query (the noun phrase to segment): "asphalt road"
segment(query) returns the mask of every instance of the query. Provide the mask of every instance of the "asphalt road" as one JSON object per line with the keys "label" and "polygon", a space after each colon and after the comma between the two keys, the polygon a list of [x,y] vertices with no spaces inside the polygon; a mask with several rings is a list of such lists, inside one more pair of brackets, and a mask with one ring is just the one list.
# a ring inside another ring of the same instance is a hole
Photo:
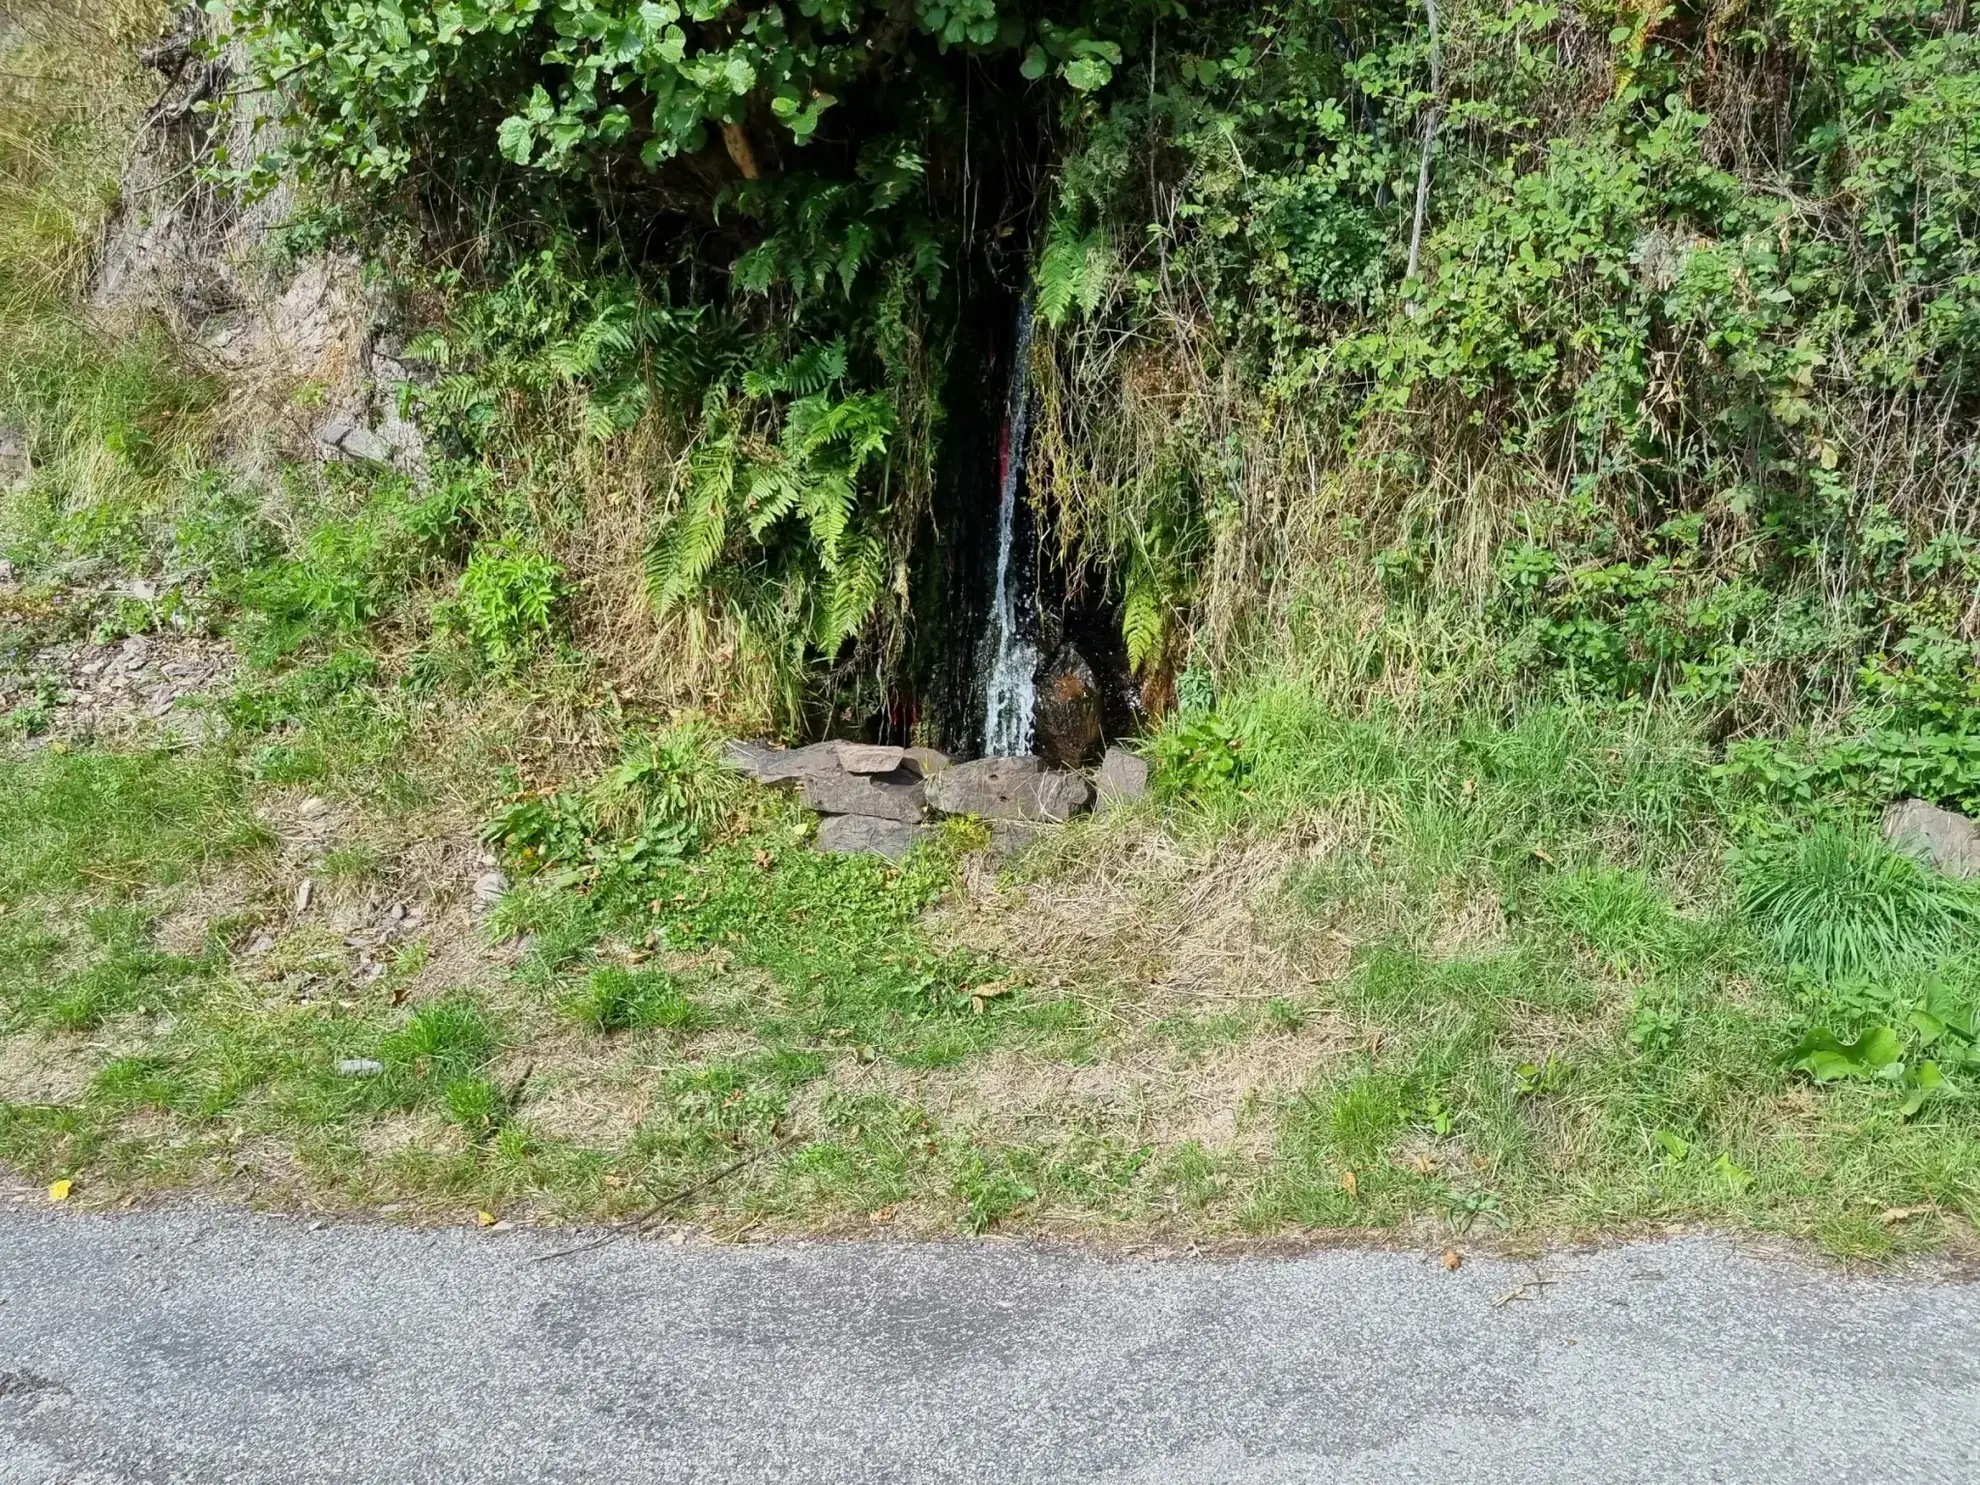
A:
{"label": "asphalt road", "polygon": [[395,1230],[196,1210],[103,1216],[0,1206],[0,1484],[384,1485],[402,1482],[998,1482],[1148,1482],[1697,1482],[1980,1481],[1980,1285],[1850,1278],[1698,1238],[1560,1256],[1539,1267],[1473,1259],[1451,1274],[1431,1255],[1354,1251],[1246,1262],[1112,1261],[1017,1246],[810,1245],[737,1247],[624,1242],[587,1255],[530,1263],[558,1241],[525,1233]]}

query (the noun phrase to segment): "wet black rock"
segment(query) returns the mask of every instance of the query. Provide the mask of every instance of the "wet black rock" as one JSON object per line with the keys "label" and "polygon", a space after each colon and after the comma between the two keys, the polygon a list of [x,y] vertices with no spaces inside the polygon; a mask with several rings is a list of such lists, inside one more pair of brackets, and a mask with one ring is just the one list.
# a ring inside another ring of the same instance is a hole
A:
{"label": "wet black rock", "polygon": [[1061,647],[1046,666],[1038,682],[1034,715],[1034,746],[1037,753],[1056,768],[1081,769],[1099,757],[1102,740],[1102,700],[1098,681],[1092,666],[1075,646],[1068,644]]}

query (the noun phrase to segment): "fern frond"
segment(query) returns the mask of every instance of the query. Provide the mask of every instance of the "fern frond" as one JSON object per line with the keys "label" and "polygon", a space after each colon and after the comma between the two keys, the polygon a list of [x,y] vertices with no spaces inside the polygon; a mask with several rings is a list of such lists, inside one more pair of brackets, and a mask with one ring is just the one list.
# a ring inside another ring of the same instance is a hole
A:
{"label": "fern frond", "polygon": [[745,483],[744,508],[748,513],[748,527],[751,537],[760,540],[775,523],[796,509],[802,497],[802,487],[791,465],[782,458],[752,466]]}
{"label": "fern frond", "polygon": [[887,565],[884,547],[869,536],[854,543],[828,585],[815,637],[819,649],[827,655],[835,654],[845,640],[861,628],[872,614],[885,587]]}
{"label": "fern frond", "polygon": [[1110,239],[1101,228],[1083,235],[1061,218],[1051,225],[1036,275],[1034,303],[1039,318],[1054,329],[1063,326],[1076,306],[1085,314],[1092,314],[1105,299],[1115,272],[1115,257]]}
{"label": "fern frond", "polygon": [[726,404],[711,394],[703,437],[687,452],[682,477],[684,492],[680,510],[667,522],[646,560],[649,595],[657,610],[664,615],[701,587],[727,545],[729,517],[737,494],[738,467],[743,458],[739,435],[726,416]]}
{"label": "fern frond", "polygon": [[811,474],[802,487],[800,507],[821,561],[828,571],[836,571],[840,565],[842,540],[851,525],[857,496],[852,482],[844,473],[834,470],[820,470]]}
{"label": "fern frond", "polygon": [[1151,583],[1134,579],[1145,579],[1146,573],[1137,569],[1123,598],[1121,622],[1123,637],[1131,670],[1139,676],[1162,654],[1167,631],[1166,605],[1162,601],[1159,593]]}

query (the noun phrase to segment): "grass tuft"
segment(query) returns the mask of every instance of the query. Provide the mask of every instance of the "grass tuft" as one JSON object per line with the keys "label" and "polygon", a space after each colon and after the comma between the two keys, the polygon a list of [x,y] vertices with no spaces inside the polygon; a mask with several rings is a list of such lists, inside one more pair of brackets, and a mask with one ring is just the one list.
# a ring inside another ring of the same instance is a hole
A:
{"label": "grass tuft", "polygon": [[1744,909],[1769,936],[1783,959],[1827,981],[1888,972],[1919,962],[1943,957],[1968,938],[1980,910],[1980,896],[1968,885],[1935,872],[1865,830],[1824,823],[1805,832],[1744,850],[1737,859]]}

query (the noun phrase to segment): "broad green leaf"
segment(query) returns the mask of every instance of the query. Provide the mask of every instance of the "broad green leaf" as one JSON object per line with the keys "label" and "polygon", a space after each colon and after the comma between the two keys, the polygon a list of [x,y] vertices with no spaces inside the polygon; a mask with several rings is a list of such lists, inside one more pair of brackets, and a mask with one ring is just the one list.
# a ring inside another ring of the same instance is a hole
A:
{"label": "broad green leaf", "polygon": [[498,129],[498,149],[503,156],[519,166],[527,166],[530,162],[534,141],[533,127],[527,119],[513,115],[503,120]]}

